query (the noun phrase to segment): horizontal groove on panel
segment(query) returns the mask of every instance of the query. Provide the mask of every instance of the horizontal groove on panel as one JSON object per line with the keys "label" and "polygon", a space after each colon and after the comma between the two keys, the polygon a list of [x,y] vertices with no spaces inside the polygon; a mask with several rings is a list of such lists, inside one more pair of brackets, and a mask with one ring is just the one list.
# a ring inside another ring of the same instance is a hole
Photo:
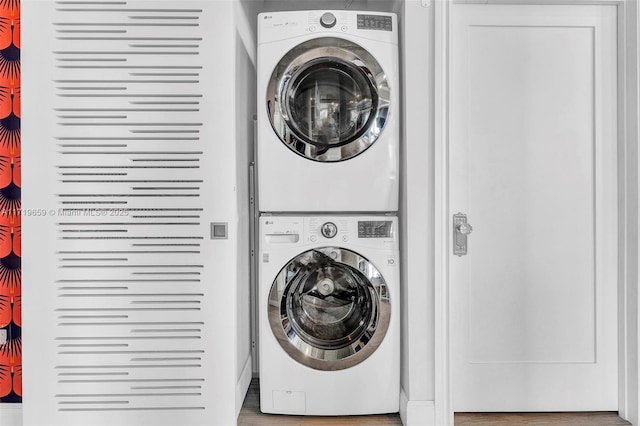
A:
{"label": "horizontal groove on panel", "polygon": [[191,386],[179,386],[175,385],[173,386],[131,386],[132,391],[133,390],[155,390],[153,389],[160,390],[183,389],[201,389],[202,387],[201,385]]}
{"label": "horizontal groove on panel", "polygon": [[[59,222],[58,225],[63,226],[121,226],[144,225],[200,225],[200,222],[85,222],[87,223],[79,222]],[[124,261],[129,260],[127,259],[123,259]]]}
{"label": "horizontal groove on panel", "polygon": [[60,351],[57,353],[66,354],[183,354],[200,353],[204,353],[204,350],[123,350],[119,351]]}
{"label": "horizontal groove on panel", "polygon": [[66,286],[68,287],[60,287],[59,290],[111,290],[127,290],[130,288],[126,287],[103,287],[105,286],[99,287],[70,287]]}
{"label": "horizontal groove on panel", "polygon": [[89,198],[94,197],[199,197],[201,194],[127,194],[123,193],[121,194],[58,194],[58,197],[85,197]]}
{"label": "horizontal groove on panel", "polygon": [[99,204],[104,205],[124,205],[128,203],[127,201],[95,201],[97,200],[91,201],[80,201],[76,200],[74,201],[63,201],[62,204],[67,204],[72,205],[70,204],[91,205],[95,205]]}
{"label": "horizontal groove on panel", "polygon": [[[81,308],[77,310],[81,311],[95,311],[110,312],[147,311],[199,311],[202,309],[199,307],[168,307],[164,306],[162,307],[154,307],[144,308],[138,307],[116,308]],[[72,346],[78,346],[76,345],[69,345]],[[63,344],[58,346],[64,346]]]}
{"label": "horizontal groove on panel", "polygon": [[134,16],[129,16],[129,19],[148,19],[169,20],[197,20],[200,18],[197,16],[140,16],[132,15]]}
{"label": "horizontal groove on panel", "polygon": [[203,382],[206,380],[203,378],[156,378],[152,379],[98,379],[94,380],[78,379],[61,379],[57,382],[64,383],[62,382],[71,383],[90,383],[94,382],[107,383],[160,383],[191,382]]}
{"label": "horizontal groove on panel", "polygon": [[58,401],[58,404],[64,405],[62,404],[72,405],[70,404],[83,405],[94,404],[98,405],[115,404],[129,404],[129,401],[115,401],[111,400],[113,401]]}
{"label": "horizontal groove on panel", "polygon": [[[65,11],[84,12],[88,11],[111,12],[138,12],[161,13],[201,13],[204,11],[201,9],[190,9],[146,8],[140,8],[138,9],[130,8],[64,8],[60,8],[56,11]],[[98,2],[81,2],[79,3],[63,3],[66,4],[101,4]],[[56,2],[56,4],[64,4],[61,2]],[[122,2],[121,4],[126,4],[126,2]]]}
{"label": "horizontal groove on panel", "polygon": [[61,33],[70,33],[79,34],[83,33],[94,34],[125,34],[128,32],[125,30],[56,30],[56,32]]}
{"label": "horizontal groove on panel", "polygon": [[138,129],[136,130],[130,130],[131,133],[150,133],[163,134],[161,133],[168,134],[174,133],[191,134],[200,133],[200,131],[198,130],[184,130],[186,129],[176,130],[161,129],[145,130]]}
{"label": "horizontal groove on panel", "polygon": [[128,261],[128,259],[126,258],[61,258],[60,261]]}
{"label": "horizontal groove on panel", "polygon": [[[205,295],[202,293],[123,293],[121,294],[106,294],[102,295],[90,294],[85,295],[69,294],[61,294],[58,296],[65,297],[65,296],[76,297],[80,296],[93,297],[103,296],[110,297],[114,296],[129,297],[149,297],[147,296],[156,297],[201,297]],[[166,303],[186,303],[183,301],[167,301]]]}
{"label": "horizontal groove on panel", "polygon": [[58,68],[68,68],[91,69],[155,69],[159,70],[180,69],[201,69],[204,67],[192,66],[173,66],[161,65],[145,66],[131,65],[133,66],[125,65],[104,66],[98,65],[75,65],[71,66],[63,65],[57,65]]}
{"label": "horizontal groove on panel", "polygon": [[150,236],[142,237],[144,236],[132,237],[104,236],[93,236],[89,237],[77,236],[72,237],[70,236],[63,236],[62,239],[77,240],[140,240],[163,239],[167,240],[176,239],[202,239],[202,237],[196,237],[170,236],[160,237]]}
{"label": "horizontal groove on panel", "polygon": [[129,231],[127,230],[116,229],[100,230],[85,229],[83,230],[74,230],[64,229],[66,230],[61,230],[58,232],[69,233],[121,233],[125,233]]}
{"label": "horizontal groove on panel", "polygon": [[[201,367],[201,364],[161,364],[130,364],[126,365],[58,365],[54,367],[57,369],[89,369],[93,368],[98,369],[123,368],[133,369],[146,368],[186,368]],[[83,396],[89,396],[88,394]]]}
{"label": "horizontal groove on panel", "polygon": [[60,319],[105,319],[109,318],[114,319],[126,319],[130,317],[127,315],[61,315],[57,317]]}
{"label": "horizontal groove on panel", "polygon": [[200,109],[192,108],[188,109],[182,108],[183,109],[173,108],[131,108],[88,108],[84,109],[74,108],[56,108],[55,111],[68,112],[198,112]]}
{"label": "horizontal groove on panel", "polygon": [[184,243],[172,244],[168,243],[154,244],[149,244],[135,243],[131,245],[133,246],[137,246],[156,247],[160,247],[164,246],[165,247],[172,246],[189,247],[193,247],[200,246],[200,244],[188,244]]}
{"label": "horizontal groove on panel", "polygon": [[129,345],[125,343],[103,343],[95,344],[97,343],[85,344],[79,344],[75,343],[77,344],[59,344],[58,347],[68,347],[81,348],[79,347],[88,348],[105,348],[110,347],[108,348],[121,347],[129,347]]}
{"label": "horizontal groove on panel", "polygon": [[60,376],[127,376],[130,374],[127,372],[79,372],[75,373],[71,372],[62,372],[57,374]]}
{"label": "horizontal groove on panel", "polygon": [[116,94],[110,95],[106,94],[100,95],[79,94],[75,95],[67,94],[69,95],[58,95],[61,96],[66,96],[89,97],[100,97],[98,96],[107,97],[122,97],[129,98],[127,97],[136,98],[201,98],[203,95],[195,94],[152,94],[139,93],[135,94]]}
{"label": "horizontal groove on panel", "polygon": [[66,148],[125,148],[129,145],[125,144],[58,144],[58,146]]}
{"label": "horizontal groove on panel", "polygon": [[199,52],[185,51],[141,51],[127,52],[125,53],[117,51],[67,51],[65,52],[57,52],[58,54],[65,55],[85,55],[83,54],[92,55],[156,55],[199,55]]}
{"label": "horizontal groove on panel", "polygon": [[76,123],[58,123],[59,125],[68,126],[85,126],[89,125],[110,126],[167,126],[171,127],[176,126],[202,126],[204,123],[162,123],[158,122],[154,123],[134,122],[128,122],[114,123],[110,122],[98,123],[90,123],[78,122]]}
{"label": "horizontal groove on panel", "polygon": [[[116,83],[125,83],[148,84],[154,84],[179,83],[183,84],[194,83],[198,83],[200,80],[187,80],[165,79],[167,80],[149,79],[144,80],[142,79],[135,80],[97,80],[85,81],[81,80],[67,81],[56,81],[62,83],[103,83],[107,84]],[[68,90],[71,88],[61,86],[56,89]],[[88,90],[92,89],[92,87],[80,87],[80,88]],[[107,89],[112,87],[98,87],[98,89]]]}
{"label": "horizontal groove on panel", "polygon": [[191,336],[181,335],[179,336],[105,336],[83,337],[80,336],[76,337],[61,337],[55,339],[57,340],[75,340],[79,341],[102,340],[189,340],[200,339],[200,336]]}
{"label": "horizontal groove on panel", "polygon": [[128,411],[174,411],[197,410],[205,410],[205,407],[188,406],[180,407],[159,406],[157,407],[142,407],[120,408],[77,408],[59,409],[59,411],[65,411],[88,412],[92,411],[94,412],[103,411],[107,412]]}
{"label": "horizontal groove on panel", "polygon": [[58,0],[60,1],[55,1],[55,4],[62,5],[125,5],[128,3],[125,1],[95,1],[93,0],[89,1],[75,0],[77,1],[72,0],[66,1]]}
{"label": "horizontal groove on panel", "polygon": [[117,86],[106,87],[94,86],[89,86],[87,87],[58,87],[55,89],[60,90],[127,90],[127,87]]}
{"label": "horizontal groove on panel", "polygon": [[192,392],[188,393],[143,393],[111,394],[56,394],[55,397],[78,398],[85,398],[108,397],[117,397],[140,396],[173,396],[196,395],[201,395],[201,393]]}
{"label": "horizontal groove on panel", "polygon": [[[64,27],[76,27],[80,26],[91,27],[197,27],[200,25],[196,23],[145,23],[115,22],[106,23],[104,22],[98,22],[88,23],[84,22],[80,23],[76,22],[60,22],[52,24],[54,25]],[[59,53],[58,51],[53,53]]]}
{"label": "horizontal groove on panel", "polygon": [[64,169],[118,169],[140,169],[163,168],[171,168],[192,169],[199,168],[199,166],[130,166],[108,165],[95,165],[91,166],[83,165],[62,165],[57,168]]}
{"label": "horizontal groove on panel", "polygon": [[118,250],[120,251],[60,251],[56,253],[63,254],[98,254],[102,253],[107,254],[191,254],[200,253],[200,251],[190,250],[140,250],[124,251]]}
{"label": "horizontal groove on panel", "polygon": [[168,271],[165,271],[161,272],[132,272],[132,275],[199,275],[202,273],[198,272],[180,272]]}
{"label": "horizontal groove on panel", "polygon": [[79,325],[83,326],[116,325],[165,325],[169,326],[192,325],[203,325],[205,322],[163,322],[147,321],[142,322],[89,322],[79,323],[60,323],[60,325]]}
{"label": "horizontal groove on panel", "polygon": [[[160,155],[201,155],[204,153],[200,151],[106,151],[98,153],[102,154],[132,154],[147,155],[151,154]],[[97,152],[90,151],[74,151],[69,153],[80,154],[93,154]],[[203,125],[200,123],[196,125]],[[173,124],[166,124],[169,125],[175,125]]]}
{"label": "horizontal groove on panel", "polygon": [[[74,61],[78,62],[82,61],[91,62],[124,62],[128,61],[124,58],[92,58],[88,57],[90,58],[56,58],[56,60],[61,61],[73,62]],[[71,95],[67,95],[65,96],[69,96]]]}
{"label": "horizontal groove on panel", "polygon": [[129,118],[127,116],[117,115],[58,115],[58,118],[69,119],[125,119]]}
{"label": "horizontal groove on panel", "polygon": [[61,267],[72,268],[134,268],[203,268],[205,265],[193,265],[189,264],[183,265],[173,265],[159,264],[137,265],[125,264],[119,265],[101,264],[99,265],[64,265]]}
{"label": "horizontal groove on panel", "polygon": [[180,300],[176,301],[172,300],[145,300],[141,301],[132,301],[131,304],[200,304],[201,302],[202,301],[196,300]]}
{"label": "horizontal groove on panel", "polygon": [[106,180],[104,179],[100,180],[92,179],[72,180],[66,179],[61,181],[67,183],[203,183],[203,180],[134,180],[128,179]]}
{"label": "horizontal groove on panel", "polygon": [[102,283],[139,282],[148,282],[152,283],[163,282],[176,282],[176,283],[184,281],[196,281],[194,280],[179,280],[169,279],[165,280],[159,279],[150,279],[128,278],[106,279],[95,279],[88,278],[84,279],[64,280],[56,280],[57,283]]}
{"label": "horizontal groove on panel", "polygon": [[196,332],[199,333],[203,330],[199,329],[132,329],[131,332],[134,333],[168,333],[173,332],[188,333],[192,333]]}
{"label": "horizontal groove on panel", "polygon": [[93,36],[63,36],[65,37],[58,36],[57,39],[62,40],[90,41],[99,41],[97,40],[106,41],[169,41],[173,42],[184,41],[202,41],[202,37],[115,37],[103,36],[99,37]]}
{"label": "horizontal groove on panel", "polygon": [[187,48],[191,49],[200,47],[196,44],[129,44],[130,47],[135,48]]}

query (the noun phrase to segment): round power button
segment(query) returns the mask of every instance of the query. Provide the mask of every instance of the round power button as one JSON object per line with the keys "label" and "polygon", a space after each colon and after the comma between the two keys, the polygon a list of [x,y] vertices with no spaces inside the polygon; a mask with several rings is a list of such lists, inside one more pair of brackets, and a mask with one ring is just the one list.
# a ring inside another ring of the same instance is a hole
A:
{"label": "round power button", "polygon": [[337,21],[335,15],[329,12],[327,12],[322,15],[320,19],[320,23],[323,27],[327,28],[331,28],[335,26]]}
{"label": "round power button", "polygon": [[331,222],[327,222],[322,225],[321,230],[321,234],[326,238],[332,238],[336,236],[338,229],[336,225]]}

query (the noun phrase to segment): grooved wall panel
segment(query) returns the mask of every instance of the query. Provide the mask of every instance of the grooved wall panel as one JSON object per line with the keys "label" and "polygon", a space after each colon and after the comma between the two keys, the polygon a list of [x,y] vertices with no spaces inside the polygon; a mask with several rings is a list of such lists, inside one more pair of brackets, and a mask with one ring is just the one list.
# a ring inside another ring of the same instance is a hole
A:
{"label": "grooved wall panel", "polygon": [[[231,340],[233,304],[224,298],[235,293],[231,273],[234,266],[233,207],[227,205],[234,195],[233,100],[227,93],[232,70],[222,67],[226,51],[217,37],[234,28],[228,2],[186,1],[33,1],[24,3],[24,16],[39,27],[40,42],[32,41],[23,62],[40,70],[25,73],[29,90],[25,95],[25,159],[25,181],[40,185],[37,196],[26,194],[25,244],[32,266],[25,264],[25,277],[31,285],[28,314],[40,313],[39,330],[25,328],[25,393],[33,397],[32,407],[25,405],[25,424],[212,424],[234,405],[216,396],[220,389],[234,390],[232,362],[233,348],[217,341]],[[211,240],[210,222],[231,222],[229,240]]]}

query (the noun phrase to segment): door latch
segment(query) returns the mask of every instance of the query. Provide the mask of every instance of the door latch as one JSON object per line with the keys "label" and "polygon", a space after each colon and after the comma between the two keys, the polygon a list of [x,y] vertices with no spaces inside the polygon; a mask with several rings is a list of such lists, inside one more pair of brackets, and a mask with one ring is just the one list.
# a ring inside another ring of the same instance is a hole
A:
{"label": "door latch", "polygon": [[466,215],[462,213],[458,213],[453,215],[453,253],[458,256],[462,256],[467,254],[467,237],[473,230],[472,226],[468,223]]}

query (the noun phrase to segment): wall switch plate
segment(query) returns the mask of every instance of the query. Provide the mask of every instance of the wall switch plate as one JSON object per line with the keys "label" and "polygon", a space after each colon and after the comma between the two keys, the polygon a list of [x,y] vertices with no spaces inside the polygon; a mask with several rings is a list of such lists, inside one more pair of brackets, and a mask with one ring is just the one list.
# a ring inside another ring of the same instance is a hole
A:
{"label": "wall switch plate", "polygon": [[1,329],[0,332],[0,345],[5,344],[7,341],[7,330],[5,329]]}
{"label": "wall switch plate", "polygon": [[218,222],[216,223],[211,223],[211,239],[227,239],[228,237],[228,223],[226,222]]}

